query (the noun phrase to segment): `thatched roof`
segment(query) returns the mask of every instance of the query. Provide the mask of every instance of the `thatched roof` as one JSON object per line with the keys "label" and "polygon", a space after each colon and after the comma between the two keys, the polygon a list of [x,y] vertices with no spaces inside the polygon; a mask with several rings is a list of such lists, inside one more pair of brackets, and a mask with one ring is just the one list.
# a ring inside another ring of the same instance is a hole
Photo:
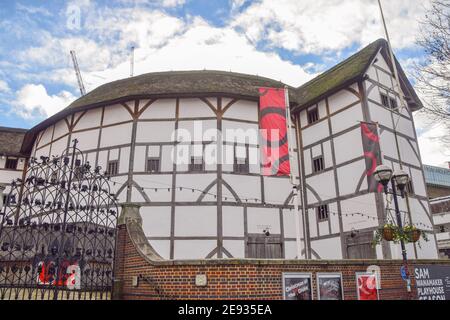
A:
{"label": "thatched roof", "polygon": [[14,128],[0,127],[0,156],[21,156],[21,148],[24,137],[27,130],[25,129]]}
{"label": "thatched roof", "polygon": [[[219,95],[236,98],[258,100],[258,87],[275,87],[280,88],[286,86],[282,82],[267,78],[244,74],[230,72],[205,70],[206,71],[183,71],[150,73],[116,81],[102,85],[72,103],[60,112],[42,122],[30,130],[27,134],[22,147],[22,152],[30,152],[35,134],[72,113],[100,106],[109,105],[127,100],[146,98],[185,97],[205,97]],[[388,62],[387,41],[380,39],[372,43],[344,61],[298,88],[288,87],[290,103],[293,113],[326,97],[357,81],[363,80],[368,67],[380,50]],[[402,87],[407,94],[408,103],[412,110],[418,110],[422,105],[397,61]]]}

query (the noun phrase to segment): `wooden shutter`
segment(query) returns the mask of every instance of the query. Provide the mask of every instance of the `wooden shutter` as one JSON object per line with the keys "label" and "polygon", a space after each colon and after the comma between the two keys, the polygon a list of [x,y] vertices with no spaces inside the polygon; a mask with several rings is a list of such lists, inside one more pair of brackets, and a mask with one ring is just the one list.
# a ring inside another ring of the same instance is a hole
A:
{"label": "wooden shutter", "polygon": [[248,238],[247,247],[248,245],[248,258],[254,258],[271,259],[282,258],[282,250],[281,235],[271,235],[267,236],[263,234],[250,234]]}
{"label": "wooden shutter", "polygon": [[349,234],[346,239],[347,249],[347,259],[376,259],[376,249],[372,246],[373,236],[373,232],[369,231],[371,232],[356,233],[353,238]]}

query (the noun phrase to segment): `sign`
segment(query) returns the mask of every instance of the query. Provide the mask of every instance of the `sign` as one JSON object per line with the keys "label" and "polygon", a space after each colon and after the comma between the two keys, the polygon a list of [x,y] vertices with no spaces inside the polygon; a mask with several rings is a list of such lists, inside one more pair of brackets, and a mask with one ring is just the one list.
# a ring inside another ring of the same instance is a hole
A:
{"label": "sign", "polygon": [[450,266],[440,265],[417,265],[414,269],[414,275],[416,280],[417,294],[419,300],[450,300]]}
{"label": "sign", "polygon": [[357,290],[358,300],[379,300],[378,289],[378,284],[377,277],[375,273],[356,273]]}
{"label": "sign", "polygon": [[343,300],[342,274],[336,273],[318,273],[317,276],[318,290],[318,294],[319,300]]}
{"label": "sign", "polygon": [[400,269],[401,276],[404,281],[407,281],[408,280],[407,271],[406,273],[406,268],[405,266],[401,266]]}
{"label": "sign", "polygon": [[312,293],[311,274],[299,273],[283,273],[283,298],[286,300],[312,300]]}
{"label": "sign", "polygon": [[261,145],[262,157],[263,161],[262,172],[263,176],[279,176],[290,175],[290,169],[287,126],[286,117],[286,93],[284,89],[274,88],[259,88],[260,102],[260,131],[262,140]]}

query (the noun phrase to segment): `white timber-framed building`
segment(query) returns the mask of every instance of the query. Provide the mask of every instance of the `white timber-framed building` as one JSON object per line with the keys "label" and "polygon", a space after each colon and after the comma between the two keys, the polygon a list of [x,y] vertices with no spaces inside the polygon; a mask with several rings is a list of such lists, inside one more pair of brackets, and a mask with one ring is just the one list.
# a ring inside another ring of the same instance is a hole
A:
{"label": "white timber-framed building", "polygon": [[[296,258],[296,230],[292,198],[292,188],[288,177],[265,177],[260,174],[260,165],[249,160],[259,156],[258,141],[224,139],[223,153],[232,154],[232,163],[207,164],[204,160],[204,150],[215,141],[204,132],[213,128],[224,132],[228,129],[257,130],[259,126],[258,87],[284,87],[283,83],[262,77],[219,71],[183,71],[146,74],[102,85],[28,131],[23,139],[20,154],[38,158],[59,155],[76,139],[91,165],[101,166],[111,177],[119,201],[139,204],[145,232],[150,244],[160,256],[167,259],[240,258]],[[360,127],[361,121],[378,123],[383,163],[395,168],[401,167],[412,177],[408,196],[399,203],[407,221],[434,229],[412,113],[423,106],[398,63],[402,93],[397,91],[385,40],[377,40],[338,65],[298,88],[288,87],[295,141],[289,141],[294,147],[295,154],[291,166],[302,193],[301,211],[305,215],[300,230],[305,230],[301,240],[303,248],[302,259],[401,258],[400,245],[386,242],[375,247],[371,245],[374,232],[386,217],[386,196],[368,191]],[[171,139],[175,129],[187,129],[195,139],[190,144],[191,155],[189,164],[174,164],[170,155],[180,144]],[[433,233],[428,242],[407,245],[408,257],[414,259],[438,258],[436,239]],[[399,93],[406,98],[407,108],[401,108]],[[201,123],[203,134],[194,134],[196,124]],[[7,184],[4,172],[0,170],[0,182]]]}

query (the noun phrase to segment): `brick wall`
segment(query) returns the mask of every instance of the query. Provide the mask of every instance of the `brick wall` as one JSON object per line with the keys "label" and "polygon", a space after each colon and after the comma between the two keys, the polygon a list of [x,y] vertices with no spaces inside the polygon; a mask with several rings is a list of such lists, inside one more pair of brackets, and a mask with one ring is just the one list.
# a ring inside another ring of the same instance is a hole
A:
{"label": "brick wall", "polygon": [[[401,278],[399,271],[402,262],[398,260],[312,260],[308,261],[288,260],[258,260],[242,259],[220,260],[166,261],[149,261],[137,248],[131,238],[126,225],[119,225],[115,274],[117,280],[115,288],[115,298],[120,299],[282,299],[282,272],[305,272],[312,273],[313,291],[314,299],[317,299],[316,272],[338,272],[342,273],[344,291],[344,299],[357,299],[355,272],[365,272],[368,266],[376,264],[381,268],[381,282],[380,299],[408,299],[405,283]],[[195,285],[195,278],[196,274],[207,274],[207,286],[199,287]],[[428,261],[415,261],[423,264],[444,263],[439,261]],[[139,277],[138,286],[132,286],[133,276]],[[413,288],[412,297],[416,296]],[[411,280],[414,288],[414,279]]]}

